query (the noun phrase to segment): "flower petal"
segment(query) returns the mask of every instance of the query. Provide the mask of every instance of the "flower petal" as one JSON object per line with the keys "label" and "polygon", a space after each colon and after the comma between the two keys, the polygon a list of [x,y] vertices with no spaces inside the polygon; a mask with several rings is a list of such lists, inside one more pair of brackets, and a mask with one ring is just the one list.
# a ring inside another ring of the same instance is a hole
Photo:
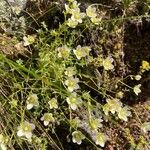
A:
{"label": "flower petal", "polygon": [[33,108],[33,104],[27,104],[27,109],[29,110]]}
{"label": "flower petal", "polygon": [[24,135],[23,131],[21,130],[20,129],[17,133],[17,137],[18,135],[19,137]]}
{"label": "flower petal", "polygon": [[44,121],[44,125],[47,126],[48,126],[49,122],[50,121]]}
{"label": "flower petal", "polygon": [[31,132],[27,132],[26,134],[25,132],[25,135],[27,139],[31,139],[32,135],[32,133]]}

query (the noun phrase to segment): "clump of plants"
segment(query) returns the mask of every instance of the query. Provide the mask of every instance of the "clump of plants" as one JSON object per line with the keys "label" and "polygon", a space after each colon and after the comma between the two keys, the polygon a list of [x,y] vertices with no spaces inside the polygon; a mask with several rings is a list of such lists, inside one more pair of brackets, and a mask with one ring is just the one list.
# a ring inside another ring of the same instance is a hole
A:
{"label": "clump of plants", "polygon": [[[124,22],[114,22],[108,25],[107,18],[110,17],[106,10],[100,11],[97,4],[89,5],[85,10],[81,10],[80,3],[74,0],[68,0],[64,6],[64,22],[54,29],[49,29],[43,21],[42,28],[38,30],[36,35],[24,35],[21,41],[24,47],[28,49],[32,53],[37,53],[29,58],[24,58],[16,60],[9,59],[4,54],[0,54],[0,71],[1,91],[0,116],[1,120],[0,129],[0,148],[4,150],[12,148],[27,149],[39,149],[43,150],[50,149],[67,149],[71,145],[78,145],[84,148],[84,144],[95,149],[106,147],[111,140],[105,126],[109,126],[109,122],[124,132],[125,137],[129,134],[128,130],[122,129],[121,124],[127,123],[131,118],[136,116],[136,112],[131,107],[124,104],[121,100],[128,94],[138,96],[141,92],[141,80],[144,73],[150,71],[150,62],[143,60],[139,69],[139,73],[134,75],[127,74],[127,73],[119,75],[116,73],[118,68],[122,68],[124,72],[127,67],[124,61],[121,45],[117,44],[117,48],[113,50],[108,49],[104,50],[103,45],[106,41],[109,29],[112,33],[113,28],[111,24],[120,25]],[[147,133],[150,129],[150,122],[139,122],[138,127],[140,128],[143,139],[142,145],[148,146]],[[136,81],[132,86],[126,85],[126,80]],[[117,34],[121,32],[118,28]],[[118,51],[114,51],[118,48]]]}

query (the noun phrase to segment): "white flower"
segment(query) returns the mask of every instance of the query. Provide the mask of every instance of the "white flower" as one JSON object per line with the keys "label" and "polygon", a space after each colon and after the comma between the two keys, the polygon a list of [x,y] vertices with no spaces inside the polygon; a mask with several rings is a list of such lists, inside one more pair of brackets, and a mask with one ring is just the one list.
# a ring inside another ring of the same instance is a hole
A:
{"label": "white flower", "polygon": [[25,35],[23,38],[24,42],[24,46],[27,46],[34,43],[35,41],[35,36],[33,35],[29,35],[26,37]]}
{"label": "white flower", "polygon": [[71,6],[72,9],[76,9],[79,8],[80,3],[76,2],[78,1],[73,1],[72,5]]}
{"label": "white flower", "polygon": [[76,110],[78,105],[81,104],[82,101],[81,98],[77,97],[77,94],[74,92],[72,93],[71,94],[69,97],[68,96],[66,100],[69,105],[70,106],[72,110]]}
{"label": "white flower", "polygon": [[131,115],[131,113],[128,109],[127,107],[123,107],[124,108],[120,108],[118,111],[118,117],[123,120],[126,121],[128,121],[128,118],[127,117]]}
{"label": "white flower", "polygon": [[85,46],[86,47],[81,47],[79,44],[76,49],[77,50],[73,50],[73,51],[77,58],[78,59],[80,60],[81,58],[86,56],[90,54],[89,53],[91,49],[89,47]]}
{"label": "white flower", "polygon": [[80,121],[78,117],[75,118],[70,120],[70,123],[71,127],[75,129],[78,128],[81,122],[81,119]]}
{"label": "white flower", "polygon": [[70,53],[71,50],[65,45],[61,46],[63,47],[58,47],[57,49],[58,53],[58,57],[63,57],[61,58],[67,59],[69,57]]}
{"label": "white flower", "polygon": [[135,78],[137,81],[141,79],[141,75],[136,75]]}
{"label": "white flower", "polygon": [[50,105],[50,109],[54,109],[53,108],[57,109],[58,107],[57,99],[56,98],[52,98],[48,103]]}
{"label": "white flower", "polygon": [[88,7],[86,10],[86,13],[88,17],[95,18],[97,16],[96,9],[95,7],[89,6]]}
{"label": "white flower", "polygon": [[150,131],[150,122],[146,122],[142,124],[141,129],[144,133],[148,133],[146,132]]}
{"label": "white flower", "polygon": [[109,57],[107,57],[107,58],[103,60],[103,66],[105,70],[110,70],[114,69],[114,67],[112,63],[114,61],[113,58]]}
{"label": "white flower", "polygon": [[27,109],[29,110],[33,108],[34,107],[38,107],[39,105],[37,94],[33,94],[29,95],[29,97],[27,99],[27,103],[26,101],[27,105]]}
{"label": "white flower", "polygon": [[0,150],[7,150],[6,142],[6,138],[2,135],[4,134],[0,134]]}
{"label": "white flower", "polygon": [[97,133],[96,138],[96,144],[101,146],[102,147],[106,146],[105,145],[106,140],[107,142],[107,137],[108,136],[104,135],[104,133]]}
{"label": "white flower", "polygon": [[22,10],[22,8],[18,6],[15,6],[11,7],[14,13],[15,12],[18,16],[19,14]]}
{"label": "white flower", "polygon": [[80,9],[78,8],[72,8],[65,4],[66,13],[69,14],[74,14],[76,12],[74,11],[79,12],[80,12]]}
{"label": "white flower", "polygon": [[139,85],[135,85],[133,89],[134,92],[137,96],[140,92],[141,94],[141,88],[140,90],[141,84],[137,84]]}
{"label": "white flower", "polygon": [[69,91],[72,92],[75,90],[79,89],[79,84],[78,86],[79,79],[77,78],[72,77],[68,78],[65,82],[66,87],[67,86]]}
{"label": "white flower", "polygon": [[21,124],[18,128],[18,130],[17,134],[19,137],[24,136],[29,140],[31,140],[32,135],[32,131],[35,129],[35,125],[26,121],[22,123]]}
{"label": "white flower", "polygon": [[70,13],[71,11],[71,7],[70,9],[69,5],[65,4],[65,7],[66,13]]}
{"label": "white flower", "polygon": [[90,126],[92,130],[97,130],[97,129],[102,127],[101,121],[102,122],[104,120],[101,119],[91,118],[89,121]]}
{"label": "white flower", "polygon": [[83,51],[81,46],[79,44],[76,49],[77,50],[73,50],[73,51],[77,58],[78,59],[80,60],[81,58],[86,56],[85,52]]}
{"label": "white flower", "polygon": [[75,9],[73,11],[72,9],[72,14],[71,18],[73,21],[77,21],[78,23],[82,23],[82,19],[85,17],[85,13],[81,13],[81,12]]}
{"label": "white flower", "polygon": [[79,131],[74,131],[72,134],[72,139],[73,143],[76,143],[80,145],[81,144],[83,139],[85,139],[85,136]]}
{"label": "white flower", "polygon": [[117,98],[113,99],[108,99],[106,100],[108,105],[108,110],[113,114],[118,111],[119,111],[122,105],[122,103],[118,100],[120,99],[115,99]]}
{"label": "white flower", "polygon": [[69,77],[71,77],[75,75],[76,73],[76,69],[73,67],[68,67],[65,72],[65,76],[66,75]]}
{"label": "white flower", "polygon": [[42,116],[44,117],[41,117],[41,121],[44,121],[44,125],[46,126],[51,122],[55,122],[55,120],[52,113],[46,113]]}
{"label": "white flower", "polygon": [[67,25],[72,28],[74,28],[78,25],[78,21],[74,20],[73,21],[70,17],[67,22]]}

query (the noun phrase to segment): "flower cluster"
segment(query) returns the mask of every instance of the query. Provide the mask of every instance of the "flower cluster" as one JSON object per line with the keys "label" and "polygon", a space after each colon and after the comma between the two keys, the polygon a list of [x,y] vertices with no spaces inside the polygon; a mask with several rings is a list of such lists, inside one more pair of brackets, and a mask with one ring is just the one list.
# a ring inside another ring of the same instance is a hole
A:
{"label": "flower cluster", "polygon": [[[66,101],[68,105],[70,110],[77,111],[80,107],[83,101],[82,101],[81,97],[77,92],[80,88],[79,83],[79,79],[77,76],[77,70],[76,66],[68,64],[65,66],[67,66],[64,71],[65,79],[63,83],[64,83],[64,85],[67,89],[68,96],[66,96]],[[70,124],[73,129],[77,129],[72,133],[72,139],[74,143],[81,144],[82,140],[86,137],[81,133],[82,132],[77,130],[80,120],[76,118],[77,119],[70,119]],[[81,60],[83,58],[88,57],[91,50],[92,49],[88,46],[82,46],[82,48],[79,44],[76,48],[77,49],[72,50],[73,53],[77,59],[77,61]],[[57,47],[58,56],[64,59],[68,59],[71,54],[71,49],[65,45],[58,48]],[[101,127],[100,120],[94,120],[94,119],[90,121],[91,127],[91,128],[97,129],[100,125]],[[56,106],[53,106],[57,103],[56,99],[53,99],[53,102],[51,99],[49,102],[50,108],[54,108]],[[52,116],[50,117],[52,121],[48,120],[47,122],[44,122],[44,125],[46,125],[50,122],[54,121],[52,118]],[[72,7],[76,8],[76,3],[73,4]],[[46,121],[43,116],[41,119],[42,121]],[[66,4],[66,9],[70,9]],[[70,10],[70,12],[72,11],[73,13],[73,10]],[[72,20],[74,19],[72,16]],[[79,19],[78,22],[80,22]],[[77,18],[76,19],[77,21]]]}
{"label": "flower cluster", "polygon": [[[80,79],[75,76],[77,72],[76,73],[76,68],[74,67],[67,67],[65,70],[64,74],[68,77],[67,78],[64,82],[64,85],[67,86],[68,91],[72,93],[70,94],[69,98],[68,96],[66,100],[72,110],[76,110],[78,105],[81,104],[82,101],[81,98],[79,98],[75,92],[77,90],[80,88],[78,84]],[[91,51],[91,48],[87,46],[80,47],[82,46],[78,45],[76,49],[74,50],[73,51],[75,55],[79,60],[84,57],[88,56],[90,51]],[[57,48],[58,53],[58,57],[63,57],[61,58],[67,59],[69,57],[70,53],[71,50],[65,45],[64,46]]]}
{"label": "flower cluster", "polygon": [[79,78],[73,76],[77,75],[76,74],[76,71],[74,67],[69,67],[67,68],[66,69],[65,74],[67,77],[67,78],[64,83],[67,87],[67,88],[70,93],[70,95],[66,98],[66,102],[67,102],[69,106],[72,110],[76,110],[78,106],[82,103],[82,99],[79,97],[78,96],[76,92],[74,92],[80,88],[78,84],[79,82]]}
{"label": "flower cluster", "polygon": [[69,5],[65,4],[66,13],[69,14],[71,14],[71,18],[68,19],[67,24],[69,27],[74,28],[79,24],[77,23],[82,23],[82,19],[85,17],[85,13],[81,12],[80,8],[79,7],[80,4],[76,2],[78,1],[71,1]]}
{"label": "flower cluster", "polygon": [[123,107],[122,104],[119,100],[120,99],[115,99],[117,98],[113,99],[109,99],[105,100],[108,102],[103,106],[103,110],[106,116],[107,114],[108,116],[109,111],[113,114],[117,113],[119,118],[125,121],[129,120],[128,119],[127,117],[131,115],[131,113],[128,109],[127,107]]}
{"label": "flower cluster", "polygon": [[[24,67],[24,61],[18,60],[11,65],[7,63],[5,71],[9,69],[8,64],[14,70],[17,67],[18,69],[15,74],[19,73],[19,79],[15,78],[14,81],[19,83],[19,85],[15,84],[11,84],[15,86],[9,96],[11,100],[9,103],[11,111],[7,111],[12,113],[17,109],[18,114],[14,114],[10,121],[11,123],[14,118],[14,124],[9,125],[7,121],[2,121],[2,127],[4,134],[0,134],[0,149],[5,150],[14,145],[18,148],[18,145],[30,142],[29,146],[35,142],[39,144],[34,147],[40,149],[44,149],[44,147],[51,147],[50,136],[55,137],[52,142],[56,147],[58,143],[63,148],[64,144],[59,143],[62,139],[59,140],[60,137],[55,134],[55,125],[67,125],[67,129],[70,133],[67,137],[71,136],[73,143],[81,144],[86,137],[83,131],[86,131],[86,135],[90,136],[90,141],[94,141],[96,145],[103,147],[108,139],[109,132],[103,133],[107,129],[102,125],[103,118],[107,123],[108,115],[112,114],[117,116],[114,121],[117,122],[117,119],[125,121],[128,121],[128,117],[131,116],[131,110],[121,103],[120,99],[126,96],[127,88],[121,88],[125,86],[131,89],[138,96],[142,89],[141,84],[136,82],[141,81],[143,73],[150,70],[150,62],[143,60],[141,66],[141,70],[136,74],[127,76],[131,78],[136,84],[132,87],[129,86],[122,81],[126,81],[126,65],[122,61],[123,52],[118,50],[123,47],[122,46],[121,42],[117,43],[115,38],[115,45],[110,43],[106,38],[115,37],[115,33],[117,33],[117,39],[122,31],[122,28],[113,28],[113,23],[111,23],[111,29],[108,30],[107,22],[102,22],[105,13],[98,11],[98,4],[93,4],[87,7],[83,13],[82,9],[83,7],[75,0],[68,0],[68,4],[65,4],[64,23],[57,28],[49,30],[46,24],[42,22],[43,28],[38,31],[38,39],[33,35],[28,35],[24,36],[22,41],[13,46],[19,51],[23,48],[28,49],[31,44],[35,44],[35,48],[39,50],[39,56],[34,62],[28,61]],[[146,133],[150,131],[150,122],[145,122],[140,126],[142,132]],[[14,129],[15,125],[19,119],[21,120],[17,128],[15,128],[16,134],[21,140],[14,141],[16,137],[10,128]],[[24,78],[26,73],[29,73],[29,80],[24,84]],[[98,99],[106,98],[106,105],[101,105],[104,101],[99,101]],[[18,15],[20,12],[20,8],[12,8]],[[114,47],[113,49],[104,51],[102,47]],[[31,91],[25,100],[21,99],[30,91]],[[12,134],[9,138],[10,142],[7,141],[6,135]],[[2,63],[2,69],[6,60],[10,59],[5,59]],[[114,33],[112,30],[121,30]],[[7,104],[5,99],[2,105]],[[77,27],[78,25],[82,25],[76,29],[71,29]],[[93,49],[92,50],[88,45],[92,45]],[[30,66],[30,62],[32,62],[31,67],[27,68],[26,67]],[[0,107],[5,114],[6,111]],[[21,139],[22,139],[29,140],[24,142]],[[1,43],[5,46],[5,41]],[[34,136],[35,127],[37,129]],[[23,96],[19,97],[22,92]],[[38,0],[30,0],[34,2]],[[14,74],[13,71],[8,72]],[[21,105],[25,102],[25,106]],[[8,129],[3,125],[7,125]],[[56,126],[56,128],[61,127],[62,126]],[[34,124],[29,121],[32,120]],[[120,77],[118,74],[121,72]],[[101,25],[99,27],[95,25]],[[20,83],[23,85],[20,87]],[[55,4],[60,4],[56,2]],[[106,17],[111,19],[111,17]],[[90,35],[90,37],[85,36]],[[19,88],[19,93],[17,92]]]}
{"label": "flower cluster", "polygon": [[[74,55],[76,56],[79,61],[80,59],[85,57],[88,56],[89,56],[89,51],[90,53],[91,49],[89,46],[85,46],[81,47],[81,45],[79,45],[76,47],[77,48],[73,50]],[[57,48],[56,51],[58,52],[58,56],[59,58],[68,59],[70,55],[71,51],[71,50],[67,45],[63,45],[63,46]],[[70,72],[74,74],[75,74],[75,70],[71,70],[74,68],[70,67],[69,69],[69,66],[65,73],[65,75],[70,76],[68,77],[73,76],[68,74]]]}
{"label": "flower cluster", "polygon": [[[74,28],[80,23],[82,23],[83,18],[87,17],[86,16],[90,18],[91,22],[97,25],[99,24],[102,18],[103,17],[98,17],[98,15],[96,11],[96,8],[90,5],[86,10],[86,13],[82,12],[81,11],[79,7],[80,5],[81,4],[76,2],[78,1],[72,0],[71,0],[69,4],[67,4],[69,5],[65,4],[65,11],[66,9],[65,13],[68,14],[72,15],[71,16],[67,21],[67,25],[72,28]],[[106,13],[102,13],[102,16],[106,15],[104,14]]]}
{"label": "flower cluster", "polygon": [[70,77],[65,81],[65,85],[67,86],[69,92],[71,92],[69,97],[66,98],[66,100],[68,104],[72,110],[76,110],[78,105],[80,105],[82,102],[81,98],[78,97],[76,92],[73,92],[76,90],[80,88],[78,84],[79,80],[77,77],[73,77],[74,73],[72,73],[68,75],[70,75],[72,74],[72,76]]}

